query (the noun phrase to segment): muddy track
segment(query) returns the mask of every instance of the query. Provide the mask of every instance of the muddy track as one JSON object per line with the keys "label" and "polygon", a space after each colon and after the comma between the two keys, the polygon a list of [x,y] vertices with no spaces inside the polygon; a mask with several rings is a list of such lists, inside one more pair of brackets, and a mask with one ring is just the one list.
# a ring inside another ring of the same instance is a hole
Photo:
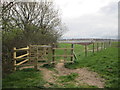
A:
{"label": "muddy track", "polygon": [[[70,75],[72,73],[78,73],[79,76],[76,78],[76,82],[75,84],[79,86],[85,83],[86,84],[92,86],[97,86],[99,88],[104,88],[105,82],[105,80],[99,76],[96,72],[93,72],[89,70],[86,68],[73,69],[69,69],[64,67],[64,63],[63,62],[59,63],[55,66],[54,70],[50,70],[46,68],[41,67],[38,69],[42,72],[43,76],[43,79],[48,83],[43,86],[47,87],[51,87],[51,84],[55,84],[59,85],[61,84],[57,82],[58,78],[61,76],[66,75]],[[32,68],[30,67],[24,67],[27,68]]]}

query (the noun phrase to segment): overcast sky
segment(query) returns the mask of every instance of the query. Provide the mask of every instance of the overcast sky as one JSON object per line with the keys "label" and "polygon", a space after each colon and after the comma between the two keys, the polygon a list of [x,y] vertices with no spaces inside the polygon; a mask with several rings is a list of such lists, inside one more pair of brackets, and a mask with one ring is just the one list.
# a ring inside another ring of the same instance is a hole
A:
{"label": "overcast sky", "polygon": [[68,30],[63,36],[63,38],[117,38],[118,34],[118,1],[120,0],[55,0],[55,3],[58,8],[59,8],[62,13],[61,18],[62,16],[62,20],[66,25],[68,29]]}

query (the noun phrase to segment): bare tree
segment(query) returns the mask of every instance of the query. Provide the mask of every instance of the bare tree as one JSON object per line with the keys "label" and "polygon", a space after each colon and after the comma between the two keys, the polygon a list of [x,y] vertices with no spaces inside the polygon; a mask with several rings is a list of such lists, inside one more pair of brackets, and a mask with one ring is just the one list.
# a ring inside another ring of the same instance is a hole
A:
{"label": "bare tree", "polygon": [[[42,2],[20,2],[14,5],[11,10],[12,11],[11,13],[14,24],[14,25],[18,27],[22,30],[23,30],[25,35],[28,36],[30,36],[27,34],[31,34],[38,33],[38,32],[44,35],[48,33],[52,33],[54,37],[55,35],[59,36],[55,38],[58,38],[62,33],[62,31],[63,27],[62,29],[61,18],[59,16],[58,10],[55,10],[54,7],[53,2],[49,2],[45,1],[44,2],[40,1]],[[35,27],[34,30],[31,28],[30,28],[31,26]]]}

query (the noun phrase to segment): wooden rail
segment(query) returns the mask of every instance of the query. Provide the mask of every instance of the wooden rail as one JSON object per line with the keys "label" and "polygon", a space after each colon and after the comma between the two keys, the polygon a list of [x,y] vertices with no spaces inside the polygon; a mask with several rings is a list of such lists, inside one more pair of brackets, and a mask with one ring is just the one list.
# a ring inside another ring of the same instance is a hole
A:
{"label": "wooden rail", "polygon": [[[29,47],[28,46],[25,48],[16,49],[16,47],[13,48],[13,53],[14,65],[14,70],[18,69],[15,67],[18,66],[30,60],[28,58],[29,54],[29,51],[28,53]],[[27,53],[23,55],[19,56],[17,56],[17,52],[19,52],[20,51],[27,51]],[[23,60],[21,62],[17,63],[18,60]],[[27,56],[27,60],[26,58]]]}
{"label": "wooden rail", "polygon": [[64,50],[65,49],[69,49],[73,50],[73,48],[53,48],[53,49],[57,50],[55,49],[60,49]]}
{"label": "wooden rail", "polygon": [[60,56],[61,57],[73,57],[75,55],[52,55],[55,57],[59,56],[58,57]]}
{"label": "wooden rail", "polygon": [[[73,52],[74,52],[74,50],[73,43],[71,47],[72,48],[66,48],[68,47],[62,48],[52,48],[52,52],[53,56],[52,54],[53,61],[52,59],[53,63],[55,61],[55,57],[64,57],[65,60],[67,57],[71,57],[71,62],[75,61],[73,60],[75,56],[76,57]],[[64,50],[64,55],[55,55],[55,51],[58,50]],[[71,55],[67,55],[67,50],[71,50]]]}

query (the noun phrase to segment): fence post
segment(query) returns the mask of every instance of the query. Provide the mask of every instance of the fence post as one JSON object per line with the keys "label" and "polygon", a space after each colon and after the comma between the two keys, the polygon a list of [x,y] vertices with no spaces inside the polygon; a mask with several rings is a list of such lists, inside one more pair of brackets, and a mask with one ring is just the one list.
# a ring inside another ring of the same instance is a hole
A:
{"label": "fence post", "polygon": [[14,71],[16,71],[16,50],[15,52],[16,48],[15,46],[13,49],[13,53],[14,65]]}
{"label": "fence post", "polygon": [[[65,47],[64,51],[64,55],[68,54],[67,53],[67,49],[66,48],[68,47]],[[67,57],[68,56],[64,56],[64,61],[66,61]]]}
{"label": "fence post", "polygon": [[102,45],[103,43],[101,41],[101,51],[102,49]]}
{"label": "fence post", "polygon": [[38,56],[38,47],[36,45],[37,53],[36,51],[36,56],[34,66],[35,70],[39,69],[37,68]]}
{"label": "fence post", "polygon": [[85,45],[85,56],[87,56],[87,45]]}
{"label": "fence post", "polygon": [[53,49],[50,47],[48,47],[48,63],[50,63],[52,58],[51,59],[52,54],[51,50]]}
{"label": "fence post", "polygon": [[111,40],[109,40],[109,47],[111,47]]}
{"label": "fence post", "polygon": [[94,41],[93,43],[93,54],[94,52]]}
{"label": "fence post", "polygon": [[99,48],[99,43],[97,41],[97,53],[99,50],[98,51]]}
{"label": "fence post", "polygon": [[105,41],[104,43],[104,50],[106,48]]}
{"label": "fence post", "polygon": [[[71,55],[73,55],[74,51],[75,50],[71,49]],[[71,48],[74,48],[74,44],[71,44]],[[71,57],[71,61],[73,61],[73,57]]]}
{"label": "fence post", "polygon": [[[55,59],[55,55],[54,57],[55,51],[56,50],[52,49],[52,60],[54,63]],[[54,48],[54,47],[53,46],[53,48]]]}
{"label": "fence post", "polygon": [[29,46],[27,46],[28,50],[27,51],[27,55],[28,53],[27,59],[29,59]]}

